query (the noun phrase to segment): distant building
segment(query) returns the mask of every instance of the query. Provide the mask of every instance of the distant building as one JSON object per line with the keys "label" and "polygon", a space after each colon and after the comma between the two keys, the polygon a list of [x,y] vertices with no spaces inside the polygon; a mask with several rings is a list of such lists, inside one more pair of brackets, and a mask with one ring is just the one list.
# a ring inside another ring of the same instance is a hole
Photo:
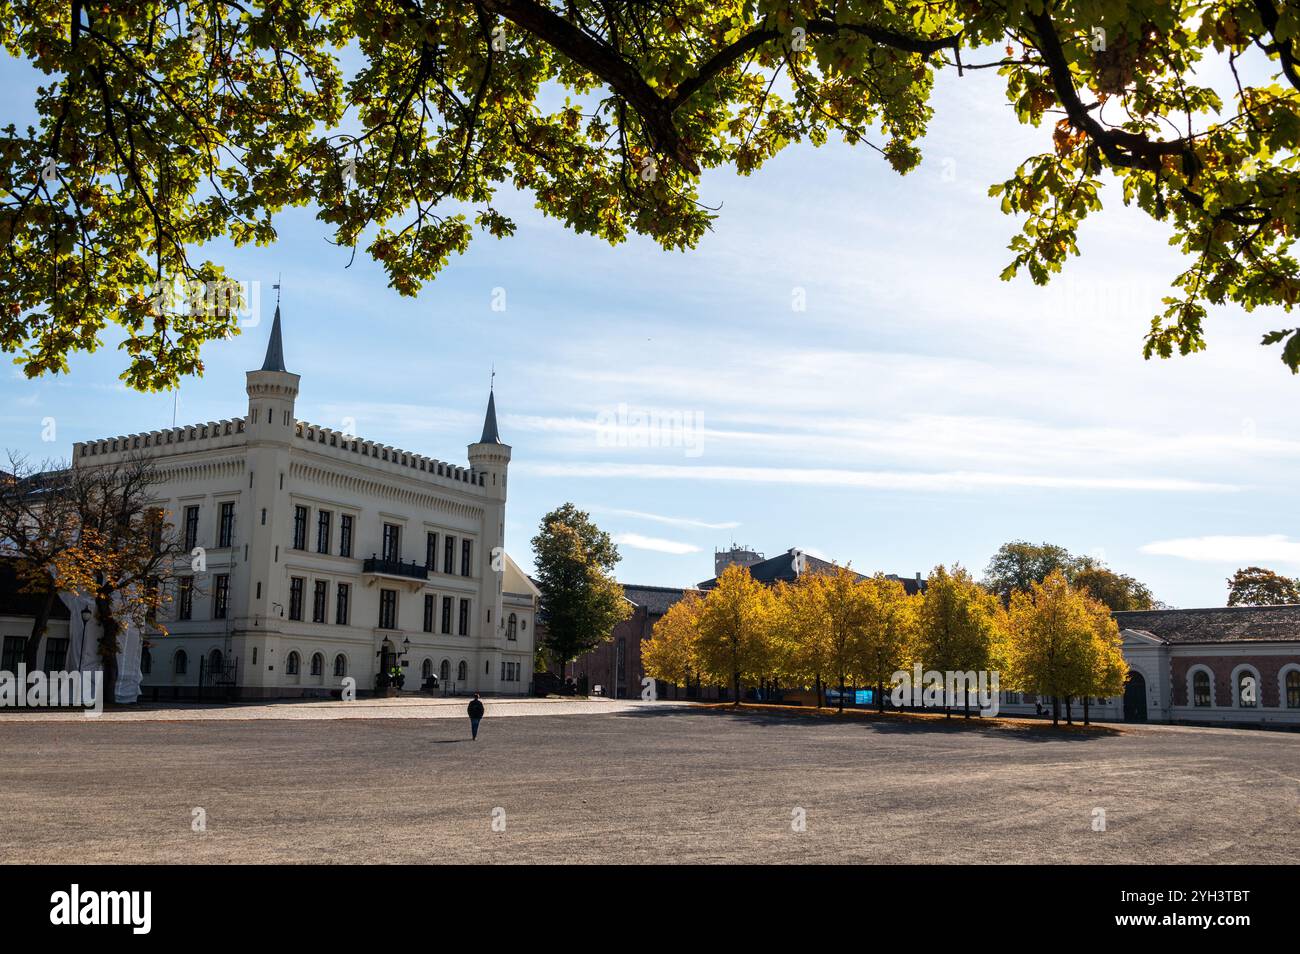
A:
{"label": "distant building", "polygon": [[[730,550],[715,552],[715,577],[701,582],[698,589],[709,590],[716,586],[717,578],[727,566],[737,564],[747,567],[752,578],[759,582],[770,585],[780,582],[793,583],[804,572],[825,573],[834,571],[839,565],[810,555],[797,548],[792,548],[775,557],[769,558],[746,548],[734,548]],[[900,581],[909,595],[924,591],[925,581],[918,572],[914,578],[901,577],[894,574],[887,574],[888,578]],[[862,574],[857,574],[859,578],[867,578]]]}
{"label": "distant building", "polygon": [[[641,655],[642,642],[651,636],[655,623],[676,603],[694,590],[687,589],[624,584],[624,595],[632,610],[631,616],[614,627],[612,638],[566,666],[564,675],[590,691],[599,685],[603,694],[613,698],[641,698],[645,687],[642,681],[645,675]],[[687,698],[715,699],[725,697],[716,687],[694,685],[674,688],[660,680],[655,687],[655,696],[660,699]]]}

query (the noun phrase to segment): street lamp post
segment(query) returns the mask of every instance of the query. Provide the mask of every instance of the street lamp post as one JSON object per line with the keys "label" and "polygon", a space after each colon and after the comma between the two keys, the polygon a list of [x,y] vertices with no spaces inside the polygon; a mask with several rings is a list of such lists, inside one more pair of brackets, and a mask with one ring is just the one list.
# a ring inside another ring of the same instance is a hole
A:
{"label": "street lamp post", "polygon": [[81,672],[84,652],[84,647],[86,635],[86,631],[89,620],[93,614],[88,606],[82,609],[80,614],[83,624],[83,629],[79,646],[77,661],[77,671]]}

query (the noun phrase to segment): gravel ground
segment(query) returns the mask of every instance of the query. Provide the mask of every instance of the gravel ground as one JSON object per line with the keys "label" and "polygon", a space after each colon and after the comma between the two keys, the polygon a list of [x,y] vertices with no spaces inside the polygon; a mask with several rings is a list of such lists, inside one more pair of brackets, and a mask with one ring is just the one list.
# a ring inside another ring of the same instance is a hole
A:
{"label": "gravel ground", "polygon": [[[1150,726],[1066,734],[1039,727],[972,727],[916,722],[796,718],[617,702],[493,702],[477,742],[470,742],[461,699],[437,707],[424,700],[422,714],[372,719],[350,715],[232,720],[196,712],[189,721],[0,719],[0,860],[7,863],[438,862],[730,862],[837,861],[939,863],[1292,863],[1300,820],[1300,734]],[[206,831],[191,830],[196,808],[206,812]],[[1105,809],[1106,831],[1093,831],[1096,809]],[[382,711],[411,708],[394,699]],[[794,829],[801,810],[807,830]]]}

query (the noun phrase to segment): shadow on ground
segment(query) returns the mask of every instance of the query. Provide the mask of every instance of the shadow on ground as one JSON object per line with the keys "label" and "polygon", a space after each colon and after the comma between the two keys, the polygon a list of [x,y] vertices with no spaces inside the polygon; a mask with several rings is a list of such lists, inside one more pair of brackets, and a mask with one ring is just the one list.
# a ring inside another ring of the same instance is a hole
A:
{"label": "shadow on ground", "polygon": [[[801,722],[858,728],[891,735],[916,735],[972,733],[1025,742],[1087,742],[1122,736],[1124,730],[1111,726],[1095,725],[1089,726],[1042,723],[1019,720],[994,720],[975,717],[968,719],[956,714],[946,720],[941,716],[891,712],[883,714],[852,709],[839,714],[832,710],[768,706],[763,707],[745,706],[738,708],[723,704],[694,706],[686,712],[717,718],[730,719],[741,723],[767,727]],[[620,718],[642,719],[684,714],[682,708],[646,706],[610,714]]]}

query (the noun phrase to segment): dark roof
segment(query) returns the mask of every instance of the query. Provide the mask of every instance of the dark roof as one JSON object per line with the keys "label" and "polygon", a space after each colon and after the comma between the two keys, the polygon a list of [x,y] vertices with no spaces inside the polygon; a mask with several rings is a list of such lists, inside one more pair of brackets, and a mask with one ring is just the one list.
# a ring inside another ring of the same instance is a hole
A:
{"label": "dark roof", "polygon": [[[798,576],[795,570],[795,554],[799,548],[792,548],[782,554],[748,566],[751,577],[759,582],[770,585],[779,581],[794,582]],[[805,572],[822,573],[833,572],[838,565],[803,553],[803,563]],[[901,581],[907,593],[914,594],[924,589],[924,581],[889,574],[888,578]],[[714,588],[717,582],[716,577],[699,583],[699,589],[706,590]],[[859,579],[867,579],[863,574],[857,574]]]}
{"label": "dark roof", "polygon": [[502,444],[498,430],[494,398],[494,393],[490,391],[483,430],[479,443],[486,444]]}
{"label": "dark roof", "polygon": [[[17,572],[17,561],[11,557],[0,556],[0,616],[34,617],[43,594],[19,592],[21,584]],[[51,619],[66,620],[70,619],[69,609],[61,599],[56,599],[51,612]]]}
{"label": "dark roof", "polygon": [[648,615],[663,615],[674,604],[682,599],[689,593],[698,591],[690,589],[623,584],[625,598],[635,605],[645,609]]}
{"label": "dark roof", "polygon": [[1300,605],[1282,605],[1278,606],[1234,607],[1114,612],[1113,616],[1121,629],[1144,631],[1170,644],[1300,641]]}
{"label": "dark roof", "polygon": [[282,343],[281,320],[279,304],[277,304],[274,316],[273,323],[262,370],[283,372],[287,370],[285,366]]}

